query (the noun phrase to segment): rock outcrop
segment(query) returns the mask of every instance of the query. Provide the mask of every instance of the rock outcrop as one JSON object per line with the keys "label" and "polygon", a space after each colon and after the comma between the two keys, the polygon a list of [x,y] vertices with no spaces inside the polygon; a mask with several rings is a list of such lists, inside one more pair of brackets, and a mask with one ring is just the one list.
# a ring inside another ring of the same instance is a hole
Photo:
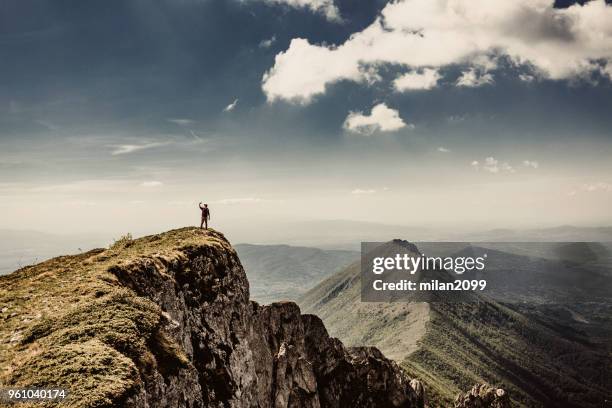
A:
{"label": "rock outcrop", "polygon": [[508,394],[502,389],[493,387],[487,384],[477,384],[469,392],[458,395],[455,401],[455,408],[511,408],[511,403]]}
{"label": "rock outcrop", "polygon": [[16,272],[0,279],[0,300],[3,304],[3,328],[0,333],[0,383],[9,386],[67,387],[72,393],[65,406],[92,407],[115,406],[160,407],[422,407],[424,403],[423,387],[418,381],[409,379],[394,362],[385,358],[378,349],[369,347],[347,348],[338,340],[329,336],[321,320],[313,315],[302,315],[297,305],[289,302],[263,306],[249,300],[248,281],[236,253],[220,233],[188,228],[136,240],[124,239],[107,250],[97,250],[77,256],[57,258]]}

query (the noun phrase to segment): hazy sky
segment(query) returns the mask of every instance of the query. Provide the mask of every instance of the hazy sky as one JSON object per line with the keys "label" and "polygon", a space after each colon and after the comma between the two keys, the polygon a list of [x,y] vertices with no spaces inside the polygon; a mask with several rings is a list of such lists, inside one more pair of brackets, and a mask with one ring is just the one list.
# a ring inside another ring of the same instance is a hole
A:
{"label": "hazy sky", "polygon": [[406,0],[388,4],[384,1],[282,0],[55,1],[5,0],[0,9],[0,228],[41,230],[51,232],[149,232],[198,222],[197,201],[209,202],[215,227],[231,230],[237,241],[254,228],[275,229],[290,221],[336,219],[454,228],[536,227],[564,224],[612,225],[612,6],[597,0],[581,4],[543,0]]}

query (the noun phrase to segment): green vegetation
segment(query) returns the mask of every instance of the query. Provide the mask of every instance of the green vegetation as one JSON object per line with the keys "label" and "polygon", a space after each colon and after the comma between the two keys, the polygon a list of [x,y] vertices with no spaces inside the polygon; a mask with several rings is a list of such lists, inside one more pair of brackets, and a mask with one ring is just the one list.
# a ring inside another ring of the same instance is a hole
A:
{"label": "green vegetation", "polygon": [[127,234],[106,250],[94,250],[80,255],[55,258],[40,264],[23,268],[9,275],[0,277],[0,383],[6,386],[67,387],[72,394],[65,407],[101,407],[110,406],[127,397],[140,386],[149,366],[172,366],[189,364],[183,350],[162,329],[163,317],[160,308],[153,302],[120,285],[113,271],[121,270],[125,273],[139,273],[143,268],[174,260],[180,260],[183,255],[181,251],[203,245],[230,246],[216,232],[186,228],[134,240]]}
{"label": "green vegetation", "polygon": [[[476,383],[487,383],[506,389],[516,406],[525,407],[559,406],[568,407],[599,407],[612,385],[612,356],[603,339],[609,339],[609,331],[599,324],[600,330],[587,332],[586,327],[598,324],[593,315],[594,305],[579,314],[588,318],[592,325],[583,324],[578,330],[543,308],[534,306],[536,312],[525,313],[525,305],[517,306],[504,305],[486,297],[479,297],[476,303],[364,303],[360,301],[359,263],[356,263],[325,280],[304,295],[299,302],[304,312],[316,314],[321,317],[331,335],[337,337],[347,345],[370,345],[378,347],[385,355],[398,361],[410,375],[424,382],[430,406],[449,406],[460,391],[469,389]],[[599,321],[610,326],[609,319],[602,317],[611,310],[602,306],[598,313]]]}
{"label": "green vegetation", "polygon": [[131,233],[127,233],[116,240],[114,242],[110,247],[111,249],[115,249],[115,250],[123,248],[130,246],[133,242],[133,237]]}
{"label": "green vegetation", "polygon": [[481,303],[449,304],[432,304],[430,321],[418,351],[407,356],[402,364],[410,373],[427,372],[427,378],[422,378],[436,393],[438,398],[448,401],[456,395],[448,385],[452,383],[460,389],[468,389],[473,383],[488,382],[506,389],[516,405],[528,407],[549,406],[581,407],[598,406],[604,397],[608,386],[605,382],[606,373],[610,373],[612,362],[610,355],[603,350],[590,344],[586,337],[576,337],[576,333],[567,326],[548,327],[508,307],[484,298]]}

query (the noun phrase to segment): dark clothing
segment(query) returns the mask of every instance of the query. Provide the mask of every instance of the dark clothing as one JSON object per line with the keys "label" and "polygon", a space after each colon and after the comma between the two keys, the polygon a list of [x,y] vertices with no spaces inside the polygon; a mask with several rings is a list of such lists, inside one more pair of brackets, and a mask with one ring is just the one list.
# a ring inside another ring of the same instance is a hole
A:
{"label": "dark clothing", "polygon": [[209,207],[203,206],[200,203],[199,207],[201,210],[201,223],[200,228],[204,227],[208,228],[208,221],[210,218],[210,212],[208,208]]}
{"label": "dark clothing", "polygon": [[202,218],[205,219],[210,219],[210,212],[208,208],[206,207],[200,207],[202,212]]}

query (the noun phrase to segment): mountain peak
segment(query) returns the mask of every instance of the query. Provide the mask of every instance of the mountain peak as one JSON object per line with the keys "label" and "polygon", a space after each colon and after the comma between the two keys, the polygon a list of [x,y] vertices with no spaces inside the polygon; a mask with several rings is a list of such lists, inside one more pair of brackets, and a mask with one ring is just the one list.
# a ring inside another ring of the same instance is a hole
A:
{"label": "mountain peak", "polygon": [[4,320],[0,334],[0,366],[9,368],[0,372],[0,383],[9,386],[67,387],[71,393],[68,406],[137,406],[165,407],[188,406],[336,407],[343,406],[392,407],[423,407],[423,388],[418,381],[410,379],[398,366],[373,347],[346,348],[339,340],[330,337],[321,320],[314,315],[302,315],[296,303],[285,302],[262,306],[249,300],[248,281],[235,251],[220,232],[191,228],[182,228],[134,240],[126,236],[107,249],[94,250],[80,255],[55,258],[0,278],[0,301]]}
{"label": "mountain peak", "polygon": [[411,252],[416,254],[420,253],[420,252],[416,245],[406,240],[405,240],[397,238],[391,241],[392,244],[399,246],[406,249]]}

